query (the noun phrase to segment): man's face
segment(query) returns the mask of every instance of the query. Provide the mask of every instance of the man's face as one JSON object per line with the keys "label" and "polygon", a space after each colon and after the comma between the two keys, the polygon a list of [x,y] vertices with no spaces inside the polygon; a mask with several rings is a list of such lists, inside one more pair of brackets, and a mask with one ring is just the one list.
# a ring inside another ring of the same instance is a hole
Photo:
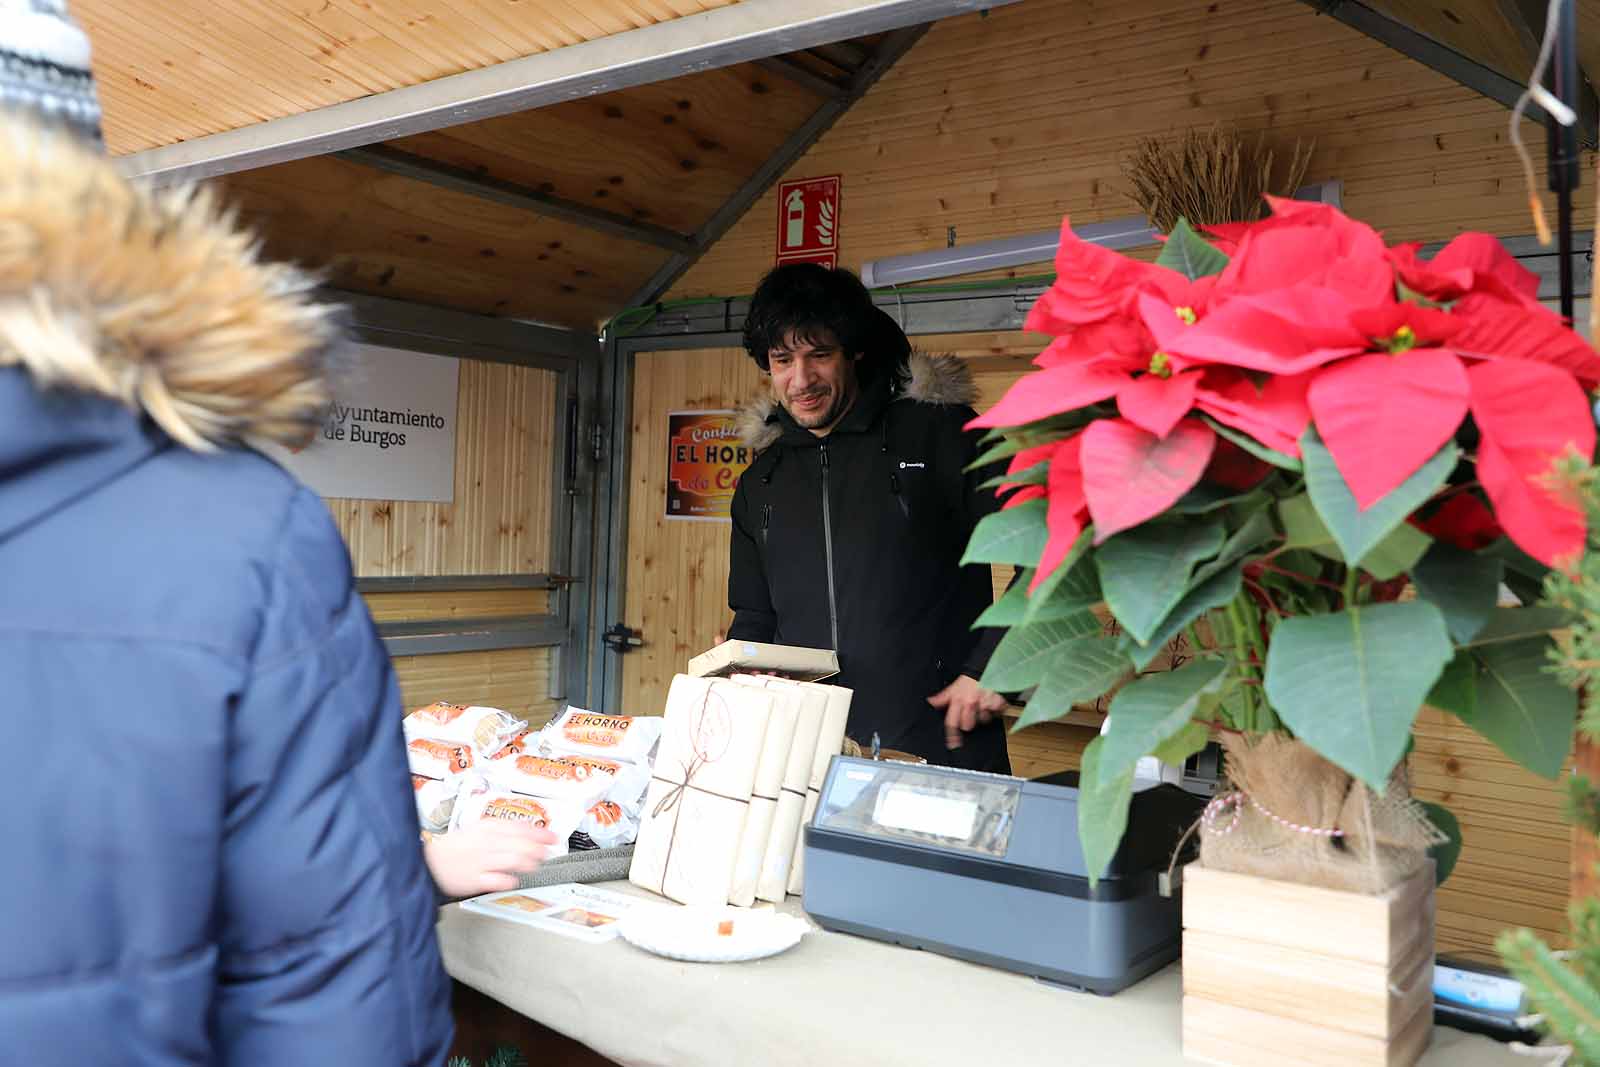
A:
{"label": "man's face", "polygon": [[785,337],[782,345],[768,351],[769,366],[775,398],[800,427],[819,433],[826,433],[845,413],[854,401],[857,392],[856,359],[842,352],[835,338],[829,332],[823,331],[807,339],[798,338],[792,331]]}

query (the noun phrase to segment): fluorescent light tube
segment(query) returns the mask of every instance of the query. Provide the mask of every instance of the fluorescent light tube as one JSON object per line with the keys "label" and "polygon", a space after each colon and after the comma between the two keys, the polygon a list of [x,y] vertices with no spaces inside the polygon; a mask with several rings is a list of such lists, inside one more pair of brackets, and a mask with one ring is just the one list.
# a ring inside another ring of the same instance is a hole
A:
{"label": "fluorescent light tube", "polygon": [[[1059,230],[1036,233],[878,259],[863,263],[859,277],[868,288],[899,286],[932,279],[1003,269],[1053,260],[1059,239]],[[1073,226],[1074,233],[1083,240],[1117,251],[1155,244],[1157,236],[1144,216],[1131,217]],[[1296,192],[1296,199],[1340,205],[1342,201],[1342,182],[1336,180],[1309,184]]]}

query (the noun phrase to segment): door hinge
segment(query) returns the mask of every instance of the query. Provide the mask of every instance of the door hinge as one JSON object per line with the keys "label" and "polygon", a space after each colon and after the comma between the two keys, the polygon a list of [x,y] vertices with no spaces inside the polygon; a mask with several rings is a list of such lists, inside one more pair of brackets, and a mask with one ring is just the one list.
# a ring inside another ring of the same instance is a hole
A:
{"label": "door hinge", "polygon": [[604,426],[598,419],[592,425],[590,434],[591,458],[595,463],[599,463],[603,457],[606,436]]}
{"label": "door hinge", "polygon": [[545,576],[546,580],[552,588],[563,588],[583,581],[582,577],[563,575],[550,574]]}

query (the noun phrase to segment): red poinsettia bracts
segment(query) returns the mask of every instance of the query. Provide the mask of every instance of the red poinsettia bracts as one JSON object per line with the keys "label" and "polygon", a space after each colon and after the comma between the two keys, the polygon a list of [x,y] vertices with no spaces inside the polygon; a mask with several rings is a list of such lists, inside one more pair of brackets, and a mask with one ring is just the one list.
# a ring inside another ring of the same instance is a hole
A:
{"label": "red poinsettia bracts", "polygon": [[1057,280],[1031,311],[1026,327],[1055,337],[1035,361],[1041,369],[1022,379],[972,426],[1007,430],[1069,415],[1070,436],[1013,460],[1014,472],[1049,459],[1048,484],[1024,486],[1006,502],[1047,498],[1050,537],[1034,581],[1042,581],[1092,521],[1096,542],[1161,515],[1203,479],[1237,490],[1260,484],[1271,467],[1218,433],[1240,434],[1294,466],[1303,436],[1313,425],[1362,510],[1385,498],[1455,438],[1476,445],[1475,480],[1494,513],[1472,492],[1458,492],[1415,523],[1436,538],[1474,544],[1500,529],[1533,557],[1553,566],[1583,547],[1584,516],[1548,483],[1552,463],[1569,448],[1591,457],[1596,429],[1585,390],[1600,383],[1600,356],[1537,300],[1538,280],[1488,235],[1464,234],[1426,261],[1415,244],[1387,247],[1378,233],[1327,205],[1272,199],[1272,214],[1259,222],[1210,227],[1210,249],[1185,230],[1179,250],[1170,242],[1159,264],[1136,261],[1081,240],[1064,224],[1056,262]]}

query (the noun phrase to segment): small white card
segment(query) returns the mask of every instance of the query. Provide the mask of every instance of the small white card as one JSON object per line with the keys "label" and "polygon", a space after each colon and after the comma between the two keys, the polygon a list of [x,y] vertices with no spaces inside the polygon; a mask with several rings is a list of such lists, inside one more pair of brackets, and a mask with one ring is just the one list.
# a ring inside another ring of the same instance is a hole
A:
{"label": "small white card", "polygon": [[631,910],[640,906],[660,906],[659,902],[648,901],[583,884],[569,883],[536,888],[498,892],[462,901],[460,906],[465,910],[534,927],[590,943],[602,943],[616,938],[618,931],[617,923]]}

